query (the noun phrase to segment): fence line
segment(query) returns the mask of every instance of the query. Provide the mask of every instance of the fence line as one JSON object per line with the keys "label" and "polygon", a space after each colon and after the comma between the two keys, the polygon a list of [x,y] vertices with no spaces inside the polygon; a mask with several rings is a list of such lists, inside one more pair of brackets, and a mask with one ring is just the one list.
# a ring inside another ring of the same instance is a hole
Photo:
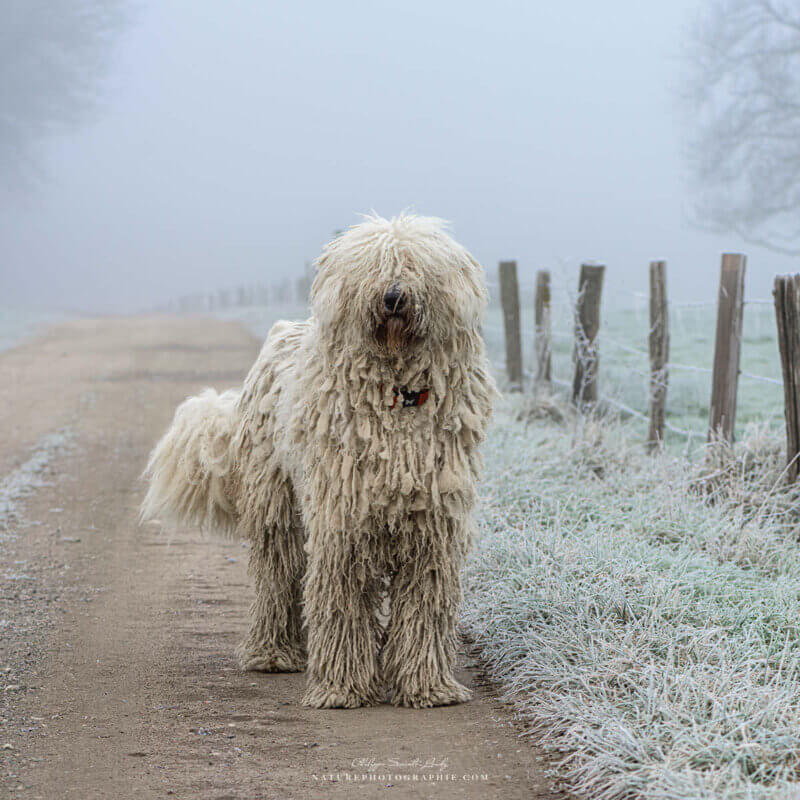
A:
{"label": "fence line", "polygon": [[[654,316],[651,304],[650,325],[644,336],[652,336],[655,329],[662,338],[661,349],[651,343],[651,352],[598,330],[591,355],[593,363],[597,363],[596,348],[616,350],[625,355],[611,361],[611,367],[601,368],[600,372],[612,377],[614,392],[596,392],[596,401],[617,409],[629,417],[651,422],[651,437],[658,437],[659,423],[652,422],[665,400],[670,373],[685,373],[711,376],[714,388],[710,401],[706,400],[709,418],[707,430],[732,441],[739,379],[784,388],[784,380],[743,368],[738,363],[742,339],[743,307],[771,307],[774,301],[761,298],[743,299],[743,280],[745,260],[744,256],[725,254],[720,271],[722,285],[717,303],[703,301],[682,303],[669,302],[664,296],[662,285],[661,316],[665,317],[665,310],[674,309],[680,328],[691,330],[698,323],[698,332],[707,330],[706,324],[693,317],[686,319],[681,312],[686,309],[717,309],[717,343],[710,368],[679,359],[669,360],[668,330],[659,328],[659,315]],[[579,331],[570,333],[556,327],[547,333],[549,340],[561,343],[554,349],[559,356],[553,364],[552,385],[562,388],[571,387],[574,396],[577,377],[570,383],[563,374],[555,374],[556,363],[563,371],[564,343],[570,343],[572,363],[577,376],[581,367],[581,339]],[[670,414],[692,415],[702,399],[691,400],[700,384],[677,380],[682,411],[674,408],[675,398],[669,401]],[[566,291],[563,286],[554,286],[555,292],[566,292],[571,301],[565,304],[552,297],[550,303],[554,310],[567,308],[574,321],[583,293]],[[618,394],[635,396],[644,389],[639,379],[645,379],[651,401],[650,416],[638,408],[639,402],[632,404]],[[747,329],[752,329],[750,334],[755,342],[765,341],[761,333],[764,321],[760,313],[748,318]],[[700,432],[665,420],[661,429],[683,436],[704,436]],[[529,339],[537,340],[536,326],[520,325],[520,333],[529,348]],[[758,402],[757,414],[765,414],[760,395],[756,400],[752,389],[747,389],[748,402]],[[637,324],[646,306],[634,308],[635,315],[622,325]],[[650,269],[665,274],[663,262],[654,262]],[[640,301],[645,301],[645,293],[623,290]],[[501,333],[498,328],[487,324],[486,333]],[[649,371],[637,363],[638,358],[649,361]],[[523,289],[534,288],[522,280],[519,285]],[[527,370],[523,373],[529,381],[534,373]],[[538,344],[534,349],[538,368]],[[625,381],[624,375],[631,375],[631,380]]]}

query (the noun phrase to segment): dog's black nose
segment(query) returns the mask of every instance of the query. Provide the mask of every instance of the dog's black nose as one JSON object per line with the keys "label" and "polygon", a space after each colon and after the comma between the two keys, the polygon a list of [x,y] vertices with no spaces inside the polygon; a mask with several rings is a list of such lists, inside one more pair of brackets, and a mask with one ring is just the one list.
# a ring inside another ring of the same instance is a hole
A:
{"label": "dog's black nose", "polygon": [[402,311],[406,304],[406,296],[398,286],[394,285],[386,292],[384,299],[386,310],[392,313]]}

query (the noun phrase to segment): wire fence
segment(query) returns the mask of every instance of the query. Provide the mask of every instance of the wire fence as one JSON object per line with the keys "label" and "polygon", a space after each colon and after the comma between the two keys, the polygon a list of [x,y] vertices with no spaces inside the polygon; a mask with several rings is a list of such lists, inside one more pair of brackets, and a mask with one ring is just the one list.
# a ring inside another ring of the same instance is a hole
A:
{"label": "wire fence", "polygon": [[[602,310],[602,321],[597,339],[599,399],[629,417],[648,423],[651,374],[648,345],[650,331],[648,295],[623,289],[608,293],[605,286],[602,293],[613,300]],[[716,301],[669,303],[670,358],[666,365],[667,381],[666,429],[676,435],[705,440],[708,424],[716,324]],[[737,428],[755,420],[782,422],[784,415],[783,383],[772,299],[752,298],[744,301],[740,378],[737,400]],[[552,359],[553,384],[570,390],[574,366],[576,282],[567,277],[551,285]],[[533,308],[534,285],[523,281],[520,285],[523,361],[529,388],[535,372]],[[492,302],[484,331],[484,337],[496,372],[502,381],[505,369],[504,332],[501,310]],[[490,292],[496,297],[496,284],[490,283]]]}

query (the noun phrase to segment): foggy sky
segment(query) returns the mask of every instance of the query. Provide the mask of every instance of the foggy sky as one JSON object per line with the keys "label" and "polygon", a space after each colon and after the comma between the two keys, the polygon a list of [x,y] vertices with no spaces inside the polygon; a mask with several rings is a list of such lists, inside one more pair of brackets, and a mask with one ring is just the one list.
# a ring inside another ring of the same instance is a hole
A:
{"label": "foggy sky", "polygon": [[495,277],[497,260],[516,257],[525,282],[541,267],[569,274],[582,259],[606,262],[608,298],[646,289],[648,260],[668,259],[673,300],[715,299],[719,253],[727,249],[749,253],[747,296],[769,296],[773,274],[793,268],[791,261],[730,238],[698,232],[686,222],[690,205],[681,153],[685,130],[677,102],[687,30],[703,0],[653,4],[631,0],[544,2],[405,1],[257,3],[240,0],[172,0],[166,3],[140,2],[114,58],[103,111],[92,124],[48,142],[43,185],[0,210],[0,303],[78,309],[130,310],[193,292],[296,275],[333,233],[372,209],[387,217],[405,208],[450,219],[454,233]]}

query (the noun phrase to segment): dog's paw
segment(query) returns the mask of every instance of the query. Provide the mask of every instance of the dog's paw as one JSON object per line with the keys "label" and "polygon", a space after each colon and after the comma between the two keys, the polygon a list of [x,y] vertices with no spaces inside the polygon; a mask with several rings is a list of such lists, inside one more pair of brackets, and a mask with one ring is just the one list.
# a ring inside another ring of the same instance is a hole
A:
{"label": "dog's paw", "polygon": [[394,692],[391,701],[393,705],[419,709],[458,704],[469,701],[472,694],[470,690],[453,679],[451,679],[423,690],[407,691],[399,689]]}
{"label": "dog's paw", "polygon": [[238,654],[240,667],[244,671],[251,671],[273,673],[300,672],[304,671],[306,664],[306,658],[302,650],[290,648],[283,649],[269,648],[259,648],[254,650],[239,649]]}
{"label": "dog's paw", "polygon": [[302,700],[302,705],[313,708],[321,709],[344,708],[350,709],[377,704],[378,700],[375,695],[364,695],[347,688],[336,688],[317,686],[312,685],[307,688]]}

